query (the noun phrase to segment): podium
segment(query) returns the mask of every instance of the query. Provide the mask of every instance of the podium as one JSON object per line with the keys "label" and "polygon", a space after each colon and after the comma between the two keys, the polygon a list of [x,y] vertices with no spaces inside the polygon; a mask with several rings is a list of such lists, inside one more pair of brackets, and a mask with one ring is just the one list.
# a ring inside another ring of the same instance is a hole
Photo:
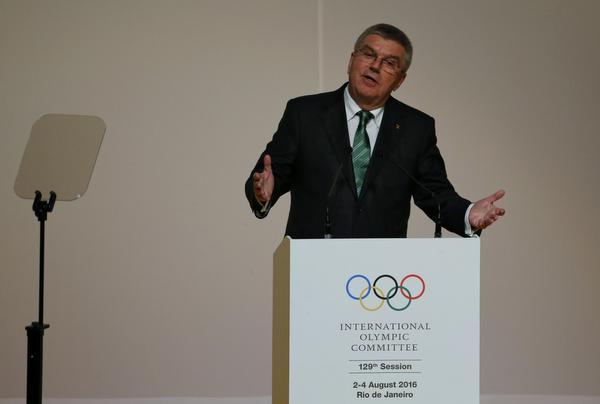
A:
{"label": "podium", "polygon": [[273,404],[304,404],[321,403],[334,404],[373,403],[393,400],[417,404],[479,404],[479,239],[341,239],[293,240],[286,237],[274,253],[273,292]]}

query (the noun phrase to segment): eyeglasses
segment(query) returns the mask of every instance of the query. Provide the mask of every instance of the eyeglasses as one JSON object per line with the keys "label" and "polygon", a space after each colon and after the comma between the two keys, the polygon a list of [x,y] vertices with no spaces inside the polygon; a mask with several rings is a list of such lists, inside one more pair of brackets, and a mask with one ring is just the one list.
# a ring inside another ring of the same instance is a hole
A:
{"label": "eyeglasses", "polygon": [[[401,70],[401,64],[398,58],[390,56],[390,57],[381,57],[381,69],[389,73],[394,74]],[[353,52],[353,55],[358,57],[370,64],[376,63],[378,59],[380,59],[379,55],[372,49],[368,47],[359,49]]]}

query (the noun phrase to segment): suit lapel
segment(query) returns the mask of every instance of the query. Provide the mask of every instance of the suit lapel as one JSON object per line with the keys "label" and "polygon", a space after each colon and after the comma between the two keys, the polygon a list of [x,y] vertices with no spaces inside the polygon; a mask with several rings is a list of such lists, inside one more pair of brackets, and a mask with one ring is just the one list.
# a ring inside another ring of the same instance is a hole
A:
{"label": "suit lapel", "polygon": [[[403,139],[406,127],[403,122],[406,116],[403,110],[395,100],[391,98],[386,103],[381,125],[365,177],[365,185],[360,195],[364,195],[373,182],[377,177],[385,163],[385,159],[392,159],[401,154],[404,150],[395,150]],[[396,161],[396,164],[400,163]]]}

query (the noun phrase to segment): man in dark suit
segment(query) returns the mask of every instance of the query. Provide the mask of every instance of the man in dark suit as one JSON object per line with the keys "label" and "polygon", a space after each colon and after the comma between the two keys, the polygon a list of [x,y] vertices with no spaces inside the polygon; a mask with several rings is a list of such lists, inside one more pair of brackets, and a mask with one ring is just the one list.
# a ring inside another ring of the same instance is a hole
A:
{"label": "man in dark suit", "polygon": [[264,151],[247,181],[245,191],[251,207],[257,217],[263,218],[281,195],[289,191],[292,195],[286,234],[294,238],[323,238],[327,215],[331,223],[331,235],[338,238],[406,237],[411,198],[433,220],[439,215],[443,226],[454,233],[467,236],[490,225],[504,214],[504,210],[493,205],[504,194],[504,190],[473,203],[459,196],[447,178],[443,160],[438,149],[433,118],[394,99],[390,94],[403,83],[412,57],[412,45],[404,33],[395,27],[380,23],[365,30],[357,40],[348,65],[349,82],[336,91],[292,99],[288,103],[278,129]]}

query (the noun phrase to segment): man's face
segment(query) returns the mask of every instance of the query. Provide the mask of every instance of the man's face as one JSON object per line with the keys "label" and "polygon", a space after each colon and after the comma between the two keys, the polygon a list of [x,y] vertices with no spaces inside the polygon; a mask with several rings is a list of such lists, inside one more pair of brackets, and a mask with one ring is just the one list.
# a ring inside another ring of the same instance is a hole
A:
{"label": "man's face", "polygon": [[[369,35],[365,39],[359,49],[352,54],[350,58],[347,71],[349,76],[349,93],[361,108],[371,110],[383,106],[391,93],[401,85],[406,75],[402,71],[405,52],[404,47],[395,41],[387,40],[378,35]],[[390,62],[397,61],[398,68],[394,71],[390,69]]]}

